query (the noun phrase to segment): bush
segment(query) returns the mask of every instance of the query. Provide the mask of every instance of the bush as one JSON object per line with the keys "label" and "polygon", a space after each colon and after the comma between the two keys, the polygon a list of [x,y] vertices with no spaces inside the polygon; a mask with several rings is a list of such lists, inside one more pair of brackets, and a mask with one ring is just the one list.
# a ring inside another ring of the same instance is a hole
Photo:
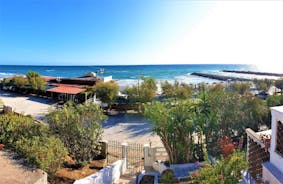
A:
{"label": "bush", "polygon": [[24,77],[19,75],[15,75],[13,78],[14,85],[17,87],[22,88],[27,85],[28,85],[28,80]]}
{"label": "bush", "polygon": [[97,83],[95,87],[95,91],[97,96],[101,101],[106,103],[110,105],[112,104],[117,97],[119,91],[119,87],[117,83],[115,81],[111,81],[109,82],[101,82]]}
{"label": "bush", "polygon": [[58,136],[67,148],[70,155],[76,161],[78,165],[85,165],[89,161],[95,156],[100,153],[100,146],[101,138],[103,131],[101,124],[106,118],[99,106],[95,105],[91,103],[82,105],[75,105],[71,103],[67,103],[61,109],[55,110],[51,112],[46,116],[49,124],[54,134]]}
{"label": "bush", "polygon": [[203,168],[192,177],[190,183],[207,184],[213,184],[217,183],[222,184],[231,184],[238,183],[241,178],[241,171],[247,168],[247,163],[245,159],[244,153],[238,152],[234,152],[234,153],[225,159],[223,158],[220,159],[219,162],[213,165]]}
{"label": "bush", "polygon": [[218,145],[221,152],[224,158],[226,158],[231,154],[234,152],[234,148],[235,148],[232,142],[231,138],[225,137],[224,137],[218,141]]}
{"label": "bush", "polygon": [[67,154],[67,151],[63,144],[59,139],[54,136],[46,137],[38,136],[34,136],[30,138],[23,138],[17,141],[16,143],[16,147],[18,151],[19,154],[24,157],[27,162],[35,165],[41,169],[46,171],[51,174],[54,174],[63,162]]}
{"label": "bush", "polygon": [[49,127],[41,124],[35,123],[31,117],[27,116],[20,115],[12,113],[0,115],[0,143],[4,143],[6,147],[11,148],[21,156],[23,156],[28,163],[33,164],[46,171],[51,174],[55,172],[64,160],[64,158],[67,153],[66,149],[63,144],[59,139],[54,136],[50,136]]}
{"label": "bush", "polygon": [[35,90],[45,90],[46,88],[46,82],[39,74],[39,73],[32,71],[28,71],[26,75],[29,83],[30,86],[31,84],[31,88]]}
{"label": "bush", "polygon": [[161,83],[161,87],[163,92],[163,95],[168,98],[173,98],[186,99],[191,97],[192,96],[193,88],[189,86],[190,85],[184,83],[180,83],[176,81],[175,80],[174,84],[171,84],[167,81]]}
{"label": "bush", "polygon": [[127,87],[125,90],[125,91],[128,96],[130,101],[133,102],[149,102],[153,100],[156,95],[156,92],[157,88],[155,79],[152,77],[147,78],[143,77],[142,78],[143,82],[139,85],[134,85],[131,87]]}
{"label": "bush", "polygon": [[250,90],[250,84],[245,82],[234,82],[236,83],[231,83],[230,86],[230,90],[234,92],[237,92],[242,95],[248,94],[250,93],[249,88]]}
{"label": "bush", "polygon": [[278,96],[274,95],[272,96],[270,96],[267,100],[267,106],[270,107],[283,105],[283,95]]}
{"label": "bush", "polygon": [[20,115],[19,115],[12,113],[8,113],[10,114],[5,114],[0,116],[0,142],[4,143],[7,147],[13,148],[14,150],[16,141],[23,138],[28,138],[34,136],[42,136],[47,134],[48,132],[48,127],[44,126],[40,124],[34,123],[34,121],[31,117]]}

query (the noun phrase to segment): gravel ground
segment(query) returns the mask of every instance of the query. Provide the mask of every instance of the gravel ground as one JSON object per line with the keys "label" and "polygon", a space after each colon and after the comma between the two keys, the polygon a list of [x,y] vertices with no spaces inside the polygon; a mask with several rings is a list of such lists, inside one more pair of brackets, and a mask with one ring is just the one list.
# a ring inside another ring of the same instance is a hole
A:
{"label": "gravel ground", "polygon": [[42,170],[36,169],[32,169],[27,167],[22,164],[22,160],[12,159],[15,155],[6,151],[0,151],[0,183],[7,184],[33,184],[46,174]]}

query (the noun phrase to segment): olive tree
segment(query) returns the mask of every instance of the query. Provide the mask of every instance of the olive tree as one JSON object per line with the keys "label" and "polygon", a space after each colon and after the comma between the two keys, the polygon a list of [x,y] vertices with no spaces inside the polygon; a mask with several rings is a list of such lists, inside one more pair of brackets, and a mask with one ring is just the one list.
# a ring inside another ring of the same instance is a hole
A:
{"label": "olive tree", "polygon": [[89,103],[81,105],[75,105],[71,102],[66,104],[60,109],[54,110],[49,113],[46,117],[52,131],[56,135],[60,138],[63,143],[67,148],[70,155],[76,161],[78,165],[84,165],[96,155],[100,153],[100,144],[102,136],[103,131],[102,127],[102,123],[106,118],[99,106]]}
{"label": "olive tree", "polygon": [[26,74],[29,84],[33,90],[45,90],[46,88],[46,82],[39,74],[39,73],[32,71],[30,71]]}
{"label": "olive tree", "polygon": [[147,78],[143,77],[142,76],[142,80],[141,84],[130,86],[132,87],[127,87],[125,90],[125,92],[128,96],[131,102],[149,102],[153,100],[156,95],[156,92],[157,88],[155,79],[152,77]]}
{"label": "olive tree", "polygon": [[17,87],[22,88],[26,86],[27,84],[28,86],[28,82],[26,78],[22,76],[18,75],[15,75],[13,78],[13,84]]}
{"label": "olive tree", "polygon": [[[250,93],[249,88],[250,90],[250,86],[249,83],[245,82],[233,82],[235,83],[231,83],[230,86],[230,90],[234,92],[238,92],[241,95],[245,95]],[[264,89],[266,90],[265,87]]]}
{"label": "olive tree", "polygon": [[174,84],[170,84],[166,79],[166,81],[161,83],[162,93],[163,91],[163,96],[167,97],[168,98],[173,98],[186,99],[191,97],[192,95],[193,88],[189,86],[190,85],[184,83],[180,83],[177,81],[174,82]]}
{"label": "olive tree", "polygon": [[273,81],[268,79],[253,79],[252,83],[253,82],[255,84],[256,88],[262,91],[267,92],[272,85],[273,83]]}
{"label": "olive tree", "polygon": [[107,103],[107,104],[111,105],[117,97],[119,91],[119,87],[117,83],[115,81],[112,81],[108,82],[98,82],[95,87],[94,89],[98,98],[103,102]]}

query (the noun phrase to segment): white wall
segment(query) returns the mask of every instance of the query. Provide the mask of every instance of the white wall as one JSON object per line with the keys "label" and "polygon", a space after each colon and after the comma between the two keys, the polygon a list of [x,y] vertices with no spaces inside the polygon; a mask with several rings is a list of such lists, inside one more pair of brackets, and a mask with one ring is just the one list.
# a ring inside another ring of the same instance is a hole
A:
{"label": "white wall", "polygon": [[[271,140],[270,155],[270,162],[278,169],[283,173],[283,157],[276,153],[275,150],[276,143],[277,127],[277,123],[279,120],[282,124],[283,122],[283,106],[278,106],[280,107],[273,107],[271,108],[272,120],[272,136]],[[283,132],[282,133],[283,135]]]}
{"label": "white wall", "polygon": [[108,76],[103,78],[103,82],[108,82],[112,80],[112,76]]}
{"label": "white wall", "polygon": [[126,160],[119,160],[102,169],[96,173],[81,179],[75,181],[74,184],[109,184],[117,182],[122,174],[125,172]]}

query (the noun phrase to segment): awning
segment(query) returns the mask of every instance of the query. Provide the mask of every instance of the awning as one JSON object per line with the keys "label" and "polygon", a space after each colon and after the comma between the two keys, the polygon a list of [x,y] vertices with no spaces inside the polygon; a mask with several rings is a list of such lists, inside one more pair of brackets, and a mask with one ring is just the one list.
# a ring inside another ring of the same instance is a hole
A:
{"label": "awning", "polygon": [[57,87],[55,87],[47,90],[47,91],[52,92],[58,93],[69,94],[76,94],[86,91],[86,89],[73,87],[61,86]]}

